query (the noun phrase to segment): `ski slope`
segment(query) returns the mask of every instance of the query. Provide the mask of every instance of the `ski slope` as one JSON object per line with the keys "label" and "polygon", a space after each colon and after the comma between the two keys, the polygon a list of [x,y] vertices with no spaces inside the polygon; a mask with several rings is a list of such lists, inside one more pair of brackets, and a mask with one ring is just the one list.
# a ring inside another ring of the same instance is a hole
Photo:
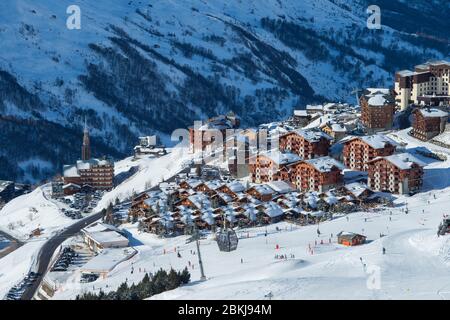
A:
{"label": "ski slope", "polygon": [[[447,237],[438,238],[436,234],[437,226],[442,218],[443,208],[448,204],[450,192],[448,188],[436,193],[437,199],[428,204],[419,197],[408,198],[410,213],[401,212],[401,205],[392,210],[392,217],[388,210],[377,212],[361,212],[349,215],[349,222],[343,217],[320,225],[321,237],[316,236],[317,226],[297,227],[283,222],[267,227],[268,237],[264,236],[265,228],[255,228],[239,232],[241,238],[237,251],[229,253],[220,252],[216,244],[210,237],[201,241],[201,248],[207,281],[203,282],[198,281],[200,277],[197,257],[190,252],[195,249],[195,243],[185,244],[186,236],[163,240],[149,234],[139,234],[134,226],[126,225],[125,229],[133,234],[139,254],[130,261],[123,263],[114,269],[108,278],[84,285],[78,283],[80,275],[75,272],[69,283],[63,284],[54,299],[73,299],[79,293],[92,290],[93,284],[97,290],[115,288],[126,279],[137,282],[144,276],[144,270],[153,272],[161,268],[183,269],[190,262],[195,264],[194,269],[190,268],[193,283],[151,298],[156,299],[262,299],[270,290],[276,299],[438,299],[449,297],[445,289],[450,286],[448,261],[450,245]],[[336,244],[336,234],[343,230],[366,234],[370,243],[357,247],[346,247]],[[380,289],[372,290],[366,286],[371,268],[380,268]],[[287,254],[288,260],[274,259],[275,254]],[[175,248],[179,251],[182,257],[177,259]],[[386,255],[382,254],[382,247],[386,247]],[[328,243],[333,232],[332,244]],[[380,239],[380,233],[387,235]],[[313,247],[313,254],[308,250]]]}

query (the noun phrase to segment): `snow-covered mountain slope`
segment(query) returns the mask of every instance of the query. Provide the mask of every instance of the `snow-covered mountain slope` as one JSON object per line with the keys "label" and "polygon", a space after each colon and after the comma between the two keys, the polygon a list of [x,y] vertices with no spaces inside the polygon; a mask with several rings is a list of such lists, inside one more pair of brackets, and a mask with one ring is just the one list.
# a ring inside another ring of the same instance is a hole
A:
{"label": "snow-covered mountain slope", "polygon": [[[4,133],[0,139],[0,178],[30,180],[42,178],[78,156],[81,124],[86,115],[93,132],[94,153],[121,156],[130,151],[138,134],[160,133],[166,138],[173,129],[190,125],[193,120],[233,110],[249,125],[276,120],[289,114],[294,106],[327,99],[353,102],[352,89],[358,87],[392,84],[393,71],[433,58],[448,57],[448,3],[444,1],[417,1],[412,4],[401,1],[378,1],[382,11],[382,30],[370,30],[366,28],[368,1],[318,0],[299,1],[289,0],[246,1],[192,0],[163,1],[51,0],[39,1],[15,0],[0,2],[0,128]],[[81,8],[81,30],[66,29],[67,7],[74,4]]]}

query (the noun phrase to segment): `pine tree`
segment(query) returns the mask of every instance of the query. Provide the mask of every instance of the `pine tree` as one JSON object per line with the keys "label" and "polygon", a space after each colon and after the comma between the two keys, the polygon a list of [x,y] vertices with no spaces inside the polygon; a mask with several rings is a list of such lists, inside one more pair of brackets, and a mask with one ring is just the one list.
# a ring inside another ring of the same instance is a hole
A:
{"label": "pine tree", "polygon": [[190,274],[186,266],[185,269],[181,272],[180,277],[181,282],[182,284],[186,284],[189,283],[190,279]]}
{"label": "pine tree", "polygon": [[166,290],[172,290],[180,286],[181,282],[179,276],[175,270],[173,269],[171,269],[168,275],[167,281]]}

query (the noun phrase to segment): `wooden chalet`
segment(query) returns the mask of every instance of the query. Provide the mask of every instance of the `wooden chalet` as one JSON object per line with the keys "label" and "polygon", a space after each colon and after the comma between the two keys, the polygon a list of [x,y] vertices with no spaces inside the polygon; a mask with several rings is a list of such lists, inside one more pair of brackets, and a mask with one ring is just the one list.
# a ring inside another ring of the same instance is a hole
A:
{"label": "wooden chalet", "polygon": [[338,240],[338,244],[341,244],[347,246],[352,246],[364,244],[366,240],[366,236],[351,232],[347,232],[341,231],[341,232],[337,234]]}

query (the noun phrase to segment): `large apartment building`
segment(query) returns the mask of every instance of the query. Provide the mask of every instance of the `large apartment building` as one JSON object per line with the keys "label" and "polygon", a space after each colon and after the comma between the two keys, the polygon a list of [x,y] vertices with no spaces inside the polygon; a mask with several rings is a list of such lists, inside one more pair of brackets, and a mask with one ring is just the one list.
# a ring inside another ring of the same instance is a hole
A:
{"label": "large apartment building", "polygon": [[[80,188],[84,186],[89,186],[94,189],[109,190],[113,188],[114,170],[114,164],[112,161],[105,159],[98,159],[90,158],[91,155],[89,134],[86,126],[85,126],[83,139],[82,152],[81,151],[82,159],[71,165],[63,165],[63,179],[65,187],[63,193],[68,194],[75,192],[76,188]],[[69,188],[65,186],[72,186]]]}
{"label": "large apartment building", "polygon": [[407,153],[402,153],[384,157],[377,157],[369,162],[368,175],[368,186],[375,191],[386,191],[399,194],[406,194],[419,191],[423,183],[423,167],[425,164],[415,157]]}
{"label": "large apartment building", "polygon": [[415,66],[415,71],[405,70],[396,72],[395,77],[395,89],[396,95],[395,100],[397,105],[403,110],[407,108],[411,104],[433,104],[438,105],[442,102],[447,104],[450,100],[449,80],[450,72],[450,61],[438,60],[440,61],[431,61]]}
{"label": "large apartment building", "polygon": [[429,140],[445,131],[446,126],[448,119],[448,113],[444,111],[438,109],[426,107],[427,108],[416,108],[413,112],[413,136],[421,140],[425,141]]}
{"label": "large apartment building", "polygon": [[222,135],[221,136],[222,141],[217,142],[223,146],[227,138],[227,130],[231,130],[239,128],[240,123],[240,119],[233,113],[231,112],[226,115],[220,115],[216,117],[208,119],[205,123],[200,122],[200,125],[194,125],[194,127],[189,127],[190,145],[191,152],[196,152],[201,151],[206,149],[206,147],[214,143],[218,135]]}
{"label": "large apartment building", "polygon": [[395,104],[394,97],[389,89],[373,88],[367,88],[360,98],[361,114],[361,120],[367,131],[371,133],[378,131],[392,129],[395,109]]}
{"label": "large apartment building", "polygon": [[299,162],[301,160],[300,157],[295,154],[291,153],[284,153],[277,151],[272,150],[272,151],[261,153],[255,156],[254,163],[249,164],[250,177],[252,182],[257,183],[265,183],[278,180],[287,180],[290,178],[286,176],[286,170],[284,170],[288,165]]}
{"label": "large apartment building", "polygon": [[330,189],[338,187],[343,184],[343,176],[342,171],[345,167],[340,162],[328,156],[317,158],[298,162],[298,163],[289,165],[290,169],[289,174],[290,181],[301,191],[313,191],[324,192]]}
{"label": "large apartment building", "polygon": [[366,136],[358,136],[352,137],[343,142],[344,146],[343,151],[343,161],[345,166],[353,170],[362,171],[368,171],[368,162],[377,157],[392,155],[395,151],[397,144],[396,142],[386,136],[379,134],[374,135]]}
{"label": "large apartment building", "polygon": [[319,130],[306,130],[301,129],[292,131],[280,136],[279,141],[279,149],[283,152],[291,152],[296,154],[303,159],[310,159],[314,158],[328,155],[330,144],[332,137],[323,132]]}

